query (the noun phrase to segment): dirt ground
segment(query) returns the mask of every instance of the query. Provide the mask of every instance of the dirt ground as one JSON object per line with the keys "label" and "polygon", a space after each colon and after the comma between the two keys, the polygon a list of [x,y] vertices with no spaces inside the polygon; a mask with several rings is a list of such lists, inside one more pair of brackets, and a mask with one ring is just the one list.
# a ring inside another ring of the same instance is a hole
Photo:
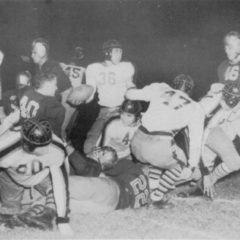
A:
{"label": "dirt ground", "polygon": [[[159,210],[151,207],[134,210],[129,209],[116,211],[106,214],[82,214],[76,213],[72,208],[71,219],[71,225],[75,232],[74,239],[157,239],[238,239],[240,234],[240,193],[239,188],[240,178],[240,174],[237,173],[221,182],[217,185],[217,198],[213,201],[207,200],[201,197],[187,198],[179,198],[175,197],[171,200],[176,206],[171,209]],[[0,239],[63,239],[55,229],[53,232],[32,231],[19,228],[15,230],[1,232]]]}

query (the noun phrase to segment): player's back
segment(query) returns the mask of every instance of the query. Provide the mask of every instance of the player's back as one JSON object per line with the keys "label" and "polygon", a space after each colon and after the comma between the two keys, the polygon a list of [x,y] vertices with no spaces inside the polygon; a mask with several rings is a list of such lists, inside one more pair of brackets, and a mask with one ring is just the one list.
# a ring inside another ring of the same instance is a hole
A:
{"label": "player's back", "polygon": [[147,128],[150,131],[170,131],[182,129],[182,128],[187,126],[192,119],[197,118],[202,112],[200,105],[196,102],[191,99],[187,94],[181,91],[172,88],[166,84],[162,85],[157,83],[158,84],[152,84],[151,89],[150,103],[148,108],[145,114],[143,115],[142,120],[143,126]]}
{"label": "player's back", "polygon": [[20,109],[21,119],[31,118],[35,118],[39,120],[45,120],[49,121],[52,127],[53,131],[56,135],[61,136],[61,126],[64,120],[65,111],[63,106],[57,100],[55,97],[47,96],[43,95],[32,89],[29,90],[25,92],[20,100]]}

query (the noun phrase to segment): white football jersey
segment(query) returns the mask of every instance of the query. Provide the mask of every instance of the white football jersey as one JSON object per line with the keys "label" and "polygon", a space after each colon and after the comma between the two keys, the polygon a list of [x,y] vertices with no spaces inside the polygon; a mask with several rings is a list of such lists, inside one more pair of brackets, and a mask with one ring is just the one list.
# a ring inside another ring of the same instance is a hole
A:
{"label": "white football jersey", "polygon": [[20,131],[8,131],[1,135],[0,136],[0,144],[1,148],[0,157],[0,167],[6,168],[10,176],[18,183],[26,187],[31,187],[36,185],[42,181],[49,173],[51,167],[60,167],[63,163],[66,157],[64,149],[63,142],[59,138],[54,135],[53,138],[53,142],[46,149],[47,153],[43,155],[35,155],[27,152],[23,150],[21,142],[21,136]]}
{"label": "white football jersey", "polygon": [[205,116],[204,112],[200,104],[194,101],[185,93],[179,90],[175,90],[165,83],[153,83],[141,89],[131,90],[129,91],[135,92],[135,97],[132,97],[132,100],[140,100],[149,101],[149,106],[147,110],[142,117],[142,124],[149,132],[157,131],[170,132],[177,131],[188,126],[190,143],[189,150],[189,164],[195,167],[199,160],[202,141],[203,129],[204,122]]}
{"label": "white football jersey", "polygon": [[129,62],[120,62],[119,64],[115,65],[108,66],[104,63],[94,63],[89,65],[86,70],[86,83],[94,87],[95,91],[99,92],[98,93],[99,101],[99,105],[107,107],[116,107],[121,105],[124,99],[124,95],[128,87],[128,83],[132,78],[134,74],[134,69],[133,65]]}
{"label": "white football jersey", "polygon": [[125,126],[121,120],[120,118],[114,118],[113,120],[109,122],[104,131],[102,135],[102,140],[103,146],[109,146],[115,149],[119,158],[123,158],[129,156],[131,152],[130,149],[130,144],[134,134],[140,124],[140,122],[137,123],[133,126]]}

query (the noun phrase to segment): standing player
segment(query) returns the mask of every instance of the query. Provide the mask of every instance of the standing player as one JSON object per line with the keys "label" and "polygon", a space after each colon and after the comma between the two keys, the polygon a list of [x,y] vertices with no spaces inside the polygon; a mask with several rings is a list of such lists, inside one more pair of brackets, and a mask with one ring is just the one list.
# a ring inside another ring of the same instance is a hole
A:
{"label": "standing player", "polygon": [[[199,162],[203,131],[204,117],[204,113],[200,105],[192,100],[188,95],[193,86],[193,80],[188,76],[184,75],[176,78],[173,83],[176,89],[171,88],[167,83],[154,83],[138,90],[136,89],[131,89],[127,91],[126,96],[128,99],[135,100],[141,100],[149,102],[149,106],[142,118],[142,124],[138,129],[135,134],[132,141],[132,152],[138,160],[144,163],[149,163],[154,166],[165,170],[161,176],[161,179],[151,195],[151,200],[161,203],[161,200],[166,192],[174,187],[176,183],[182,174],[190,176],[192,172]],[[174,134],[185,127],[188,127],[189,137],[189,158],[187,162],[183,153],[180,148],[177,147],[174,140]],[[182,173],[183,165],[188,167],[184,168],[184,172]],[[184,92],[178,89],[184,90]]]}
{"label": "standing player", "polygon": [[[216,112],[209,121],[204,133],[202,158],[204,167],[203,170],[203,190],[205,194],[211,198],[215,197],[214,196],[214,184],[220,179],[226,176],[232,172],[236,171],[240,169],[240,157],[239,153],[240,139],[239,140],[240,132],[240,91],[239,84],[237,83],[228,82],[225,86],[222,91],[222,97]],[[222,162],[215,166],[215,162],[217,155],[221,160]]]}
{"label": "standing player", "polygon": [[121,62],[122,56],[122,45],[116,40],[107,40],[103,45],[103,50],[105,61],[101,63],[94,63],[89,65],[86,70],[86,83],[94,87],[94,91],[91,98],[88,101],[88,102],[92,100],[96,91],[97,91],[99,100],[98,103],[100,106],[100,111],[98,116],[95,122],[88,133],[87,138],[84,144],[84,152],[88,154],[96,144],[97,140],[100,135],[105,123],[113,116],[118,115],[119,108],[124,100],[124,95],[127,89],[136,86],[133,82],[133,76],[135,71],[133,65],[129,62]]}
{"label": "standing player", "polygon": [[[71,206],[75,206],[82,211],[90,211],[95,213],[101,211],[111,211],[130,207],[133,208],[138,208],[147,205],[149,197],[149,190],[147,177],[142,170],[140,165],[138,165],[127,159],[118,160],[115,150],[110,147],[104,147],[95,149],[88,155],[88,159],[84,160],[84,156],[74,153],[75,162],[85,163],[81,171],[85,177],[81,176],[69,176],[69,186]],[[92,162],[88,161],[91,157]]]}
{"label": "standing player", "polygon": [[[7,132],[0,136],[1,148],[1,154],[0,167],[4,169],[0,174],[1,211],[3,213],[17,214],[10,216],[2,214],[1,221],[6,227],[27,226],[43,229],[52,229],[52,221],[55,216],[55,203],[57,211],[57,221],[60,232],[64,234],[70,234],[71,230],[69,225],[67,202],[67,191],[66,184],[61,167],[66,158],[66,152],[62,141],[57,137],[53,135],[50,124],[45,121],[38,121],[31,119],[27,119],[21,127],[21,131],[16,129]],[[46,196],[46,202],[45,206],[41,205],[34,206],[25,212],[20,213],[22,207],[21,202],[23,195],[24,188],[35,188],[40,192]]]}
{"label": "standing player", "polygon": [[38,74],[53,74],[56,76],[57,80],[57,87],[59,92],[61,96],[61,100],[62,104],[64,107],[66,112],[64,121],[62,125],[62,136],[66,139],[66,135],[65,131],[68,124],[71,118],[71,117],[75,110],[75,108],[71,107],[67,102],[67,97],[69,94],[72,87],[69,79],[60,66],[59,63],[51,59],[49,59],[49,56],[50,46],[47,40],[42,38],[36,38],[32,43],[32,58],[37,67],[36,69],[36,73],[34,76]]}
{"label": "standing player", "polygon": [[225,83],[229,81],[233,82],[236,81],[240,84],[240,37],[240,33],[239,33],[235,31],[230,31],[224,38],[224,48],[228,59],[224,61],[219,65],[218,70],[218,76],[219,80],[221,83]]}
{"label": "standing player", "polygon": [[125,100],[121,106],[120,111],[120,116],[112,118],[107,123],[105,127],[99,140],[99,144],[97,145],[104,146],[109,146],[115,149],[117,153],[119,159],[124,158],[128,159],[132,159],[131,155],[130,144],[134,134],[137,129],[140,125],[141,107],[140,102],[137,101]]}

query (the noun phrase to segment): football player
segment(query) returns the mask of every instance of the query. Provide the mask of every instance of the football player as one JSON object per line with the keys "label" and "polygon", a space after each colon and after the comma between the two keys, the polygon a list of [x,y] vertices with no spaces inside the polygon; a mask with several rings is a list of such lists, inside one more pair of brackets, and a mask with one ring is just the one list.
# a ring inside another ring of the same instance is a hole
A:
{"label": "football player", "polygon": [[[149,106],[142,118],[142,124],[138,129],[133,137],[131,146],[133,153],[138,160],[144,163],[149,163],[154,166],[164,170],[160,180],[154,176],[156,174],[154,170],[152,178],[157,180],[150,187],[155,188],[151,195],[152,200],[161,206],[164,194],[175,187],[176,182],[182,177],[189,178],[192,172],[197,166],[199,162],[204,121],[205,115],[199,103],[193,101],[188,95],[193,87],[193,81],[188,75],[178,75],[173,82],[173,88],[165,83],[153,83],[141,89],[131,89],[126,92],[126,98],[133,100],[141,100],[149,102]],[[189,142],[189,156],[187,160],[183,152],[176,144],[174,140],[174,136],[177,132],[186,127],[188,128]],[[160,170],[157,175],[161,174]],[[183,172],[183,166],[185,166]]]}
{"label": "football player", "polygon": [[63,138],[66,138],[66,133],[65,131],[68,124],[75,110],[75,108],[71,107],[67,102],[67,97],[69,94],[72,88],[71,83],[69,79],[60,66],[59,63],[49,58],[49,54],[50,48],[49,42],[45,39],[41,38],[36,38],[32,43],[32,58],[37,67],[36,70],[34,77],[39,74],[52,74],[56,75],[58,92],[60,93],[61,101],[61,102],[65,109],[65,116],[64,121],[62,125],[62,134],[61,134]]}
{"label": "football player", "polygon": [[15,110],[12,107],[12,105],[19,107],[19,103],[20,99],[25,91],[30,88],[31,84],[31,79],[32,79],[31,75],[29,71],[23,71],[18,74],[16,78],[16,88],[12,90],[9,90],[3,93],[3,102],[4,110],[7,116],[8,115]]}
{"label": "football player", "polygon": [[[88,159],[79,153],[75,152],[74,153],[75,162],[79,164],[81,161],[81,171],[79,172],[81,176],[70,176],[69,179],[70,203],[72,208],[85,212],[94,212],[109,211],[127,208],[138,208],[148,204],[149,195],[148,178],[144,173],[140,166],[127,159],[122,159],[118,161],[117,155],[114,149],[110,147],[103,147],[101,148],[96,148],[88,155]],[[89,157],[94,164],[89,161]],[[71,154],[70,156],[70,164],[71,162]]]}
{"label": "football player", "polygon": [[84,144],[84,152],[88,154],[95,145],[98,139],[105,124],[111,117],[119,114],[119,108],[124,100],[124,95],[127,89],[135,86],[133,79],[134,74],[135,70],[131,62],[121,62],[122,58],[123,48],[121,44],[116,40],[109,40],[104,43],[102,48],[105,59],[105,61],[100,63],[94,63],[89,65],[86,70],[86,83],[94,87],[94,91],[92,95],[87,102],[89,102],[93,99],[95,92],[97,92],[99,101],[97,102],[100,106],[100,111],[98,116],[95,122],[88,133],[87,138]]}
{"label": "football player", "polygon": [[[0,173],[0,184],[1,202],[2,204],[0,209],[2,213],[15,214],[7,217],[1,213],[1,222],[5,227],[28,226],[43,229],[52,229],[52,221],[57,213],[57,222],[60,232],[64,234],[72,234],[69,224],[67,200],[67,187],[65,178],[61,168],[66,159],[66,151],[62,141],[52,133],[51,125],[46,121],[37,121],[33,119],[26,119],[19,130],[15,128],[6,132],[0,136],[1,156],[0,167],[4,169]],[[21,201],[23,196],[23,191],[27,188],[35,188],[44,195],[46,196],[46,201],[45,206],[36,205],[24,212],[20,212],[22,209]]]}
{"label": "football player", "polygon": [[238,81],[236,82],[240,83],[240,39],[240,33],[235,31],[229,31],[224,38],[224,49],[227,56],[227,60],[224,61],[219,65],[218,70],[218,76],[219,80],[221,83],[225,83],[229,81],[233,82],[234,81]]}
{"label": "football player", "polygon": [[57,90],[57,79],[55,75],[51,74],[40,74],[35,77],[35,89],[30,89],[26,91],[23,95],[20,100],[20,115],[22,119],[30,118],[34,118],[38,119],[43,120],[43,119],[49,121],[55,134],[61,138],[61,128],[64,120],[65,114],[65,110],[59,101],[55,98],[55,94]]}
{"label": "football player", "polygon": [[[221,92],[222,97],[218,106],[217,106],[213,116],[210,119],[204,132],[203,145],[202,158],[204,167],[203,168],[203,191],[208,197],[213,198],[215,193],[214,190],[214,184],[220,179],[226,176],[232,172],[236,171],[240,169],[240,158],[239,154],[240,138],[239,140],[240,132],[240,90],[238,82],[228,82],[226,84]],[[220,158],[222,162],[215,166],[216,157]]]}
{"label": "football player", "polygon": [[100,137],[98,146],[109,146],[115,149],[117,153],[119,159],[123,158],[132,159],[130,147],[130,143],[132,139],[135,132],[140,125],[141,109],[141,104],[137,101],[125,100],[121,106],[120,111],[120,116],[115,117],[109,120],[104,128],[103,132]]}
{"label": "football player", "polygon": [[35,81],[36,88],[34,89],[30,88],[30,89],[24,91],[19,101],[20,109],[19,111],[18,106],[11,104],[11,108],[15,110],[11,114],[4,119],[3,123],[0,127],[0,133],[4,132],[15,124],[27,118],[35,118],[41,120],[48,120],[52,127],[55,134],[61,137],[61,127],[64,120],[65,109],[61,104],[55,97],[55,93],[57,89],[57,83],[56,76],[52,74],[40,74],[36,76]]}

